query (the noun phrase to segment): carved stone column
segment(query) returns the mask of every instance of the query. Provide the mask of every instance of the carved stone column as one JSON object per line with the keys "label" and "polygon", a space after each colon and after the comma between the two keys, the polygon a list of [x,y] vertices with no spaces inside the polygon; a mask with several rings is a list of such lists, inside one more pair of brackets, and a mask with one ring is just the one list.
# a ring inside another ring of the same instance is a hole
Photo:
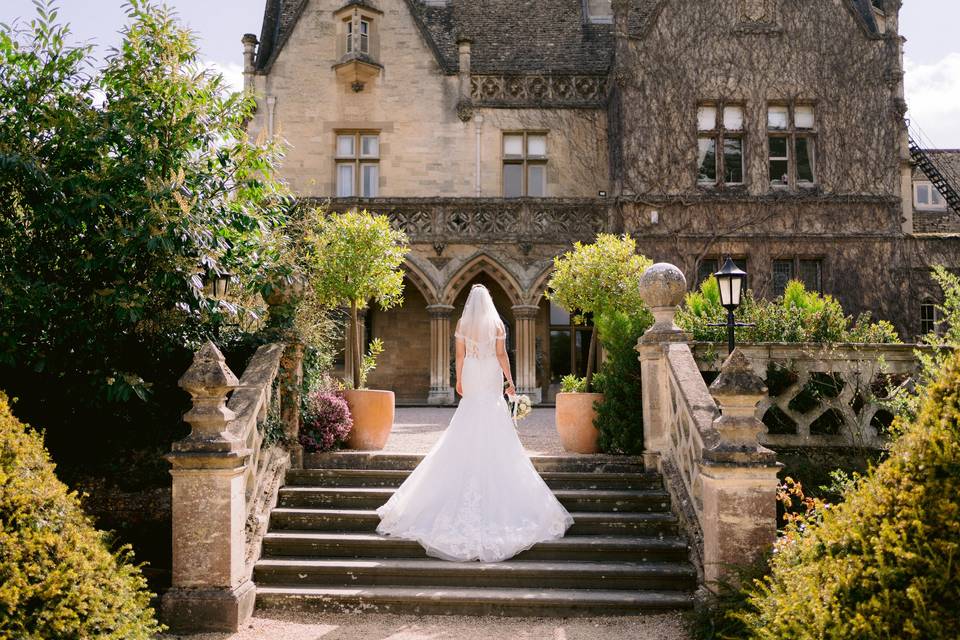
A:
{"label": "carved stone column", "polygon": [[453,404],[456,400],[455,391],[451,384],[450,375],[451,353],[451,318],[454,306],[438,304],[427,306],[431,318],[430,367],[431,385],[427,404],[434,405],[446,405]]}
{"label": "carved stone column", "polygon": [[656,457],[668,448],[668,427],[665,418],[669,389],[665,347],[672,343],[687,341],[687,336],[674,323],[675,314],[686,293],[686,281],[682,272],[672,264],[660,263],[647,268],[641,279],[640,286],[641,297],[651,309],[656,322],[641,338],[636,348],[641,362],[644,439],[645,453]]}
{"label": "carved stone column", "polygon": [[528,395],[533,404],[540,404],[542,391],[537,383],[536,374],[536,319],[539,312],[539,307],[534,305],[517,305],[512,307],[515,321],[515,351],[516,377],[515,381],[518,394]]}
{"label": "carved stone column", "polygon": [[195,355],[192,366],[178,382],[193,397],[193,407],[183,418],[193,429],[188,437],[174,444],[167,458],[172,465],[172,587],[162,598],[165,623],[173,629],[197,631],[236,631],[251,617],[256,589],[245,571],[245,471],[252,452],[229,431],[229,423],[237,417],[226,405],[227,395],[239,386],[238,380],[226,365],[223,355],[211,341]]}
{"label": "carved stone column", "polygon": [[734,579],[730,572],[732,566],[750,562],[764,553],[776,539],[776,500],[778,464],[774,452],[760,445],[758,438],[767,428],[756,416],[756,407],[767,394],[765,383],[754,373],[744,353],[737,348],[723,364],[720,375],[709,388],[723,415],[713,422],[721,439],[715,446],[704,450],[700,470],[701,480],[704,578],[708,587],[715,589],[719,582]]}

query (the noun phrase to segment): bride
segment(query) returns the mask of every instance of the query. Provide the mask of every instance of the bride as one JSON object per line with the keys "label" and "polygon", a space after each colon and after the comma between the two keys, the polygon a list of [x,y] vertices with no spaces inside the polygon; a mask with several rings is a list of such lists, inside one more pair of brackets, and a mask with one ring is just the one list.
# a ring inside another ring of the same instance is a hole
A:
{"label": "bride", "polygon": [[463,397],[446,431],[389,501],[377,510],[381,520],[377,532],[419,542],[429,555],[447,560],[494,562],[505,560],[537,543],[562,537],[574,521],[540,477],[521,445],[503,397],[503,378],[508,379],[507,395],[516,394],[505,349],[505,329],[486,287],[474,284],[455,333],[457,392]]}

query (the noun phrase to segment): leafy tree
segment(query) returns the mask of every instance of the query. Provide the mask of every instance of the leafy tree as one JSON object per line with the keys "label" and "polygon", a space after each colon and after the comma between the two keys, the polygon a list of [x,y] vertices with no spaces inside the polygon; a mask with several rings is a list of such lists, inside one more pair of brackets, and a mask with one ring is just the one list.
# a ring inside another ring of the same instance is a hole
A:
{"label": "leafy tree", "polygon": [[[869,313],[862,314],[856,319],[846,315],[838,301],[833,297],[806,290],[800,281],[790,281],[783,296],[771,301],[757,298],[748,290],[743,297],[741,306],[737,311],[738,320],[756,325],[740,329],[739,338],[745,342],[832,343],[848,342],[857,343],[900,343],[894,327],[886,321],[873,321]],[[677,325],[693,335],[695,341],[722,342],[726,340],[724,327],[710,327],[711,323],[726,323],[727,312],[720,304],[719,288],[716,279],[712,277],[702,283],[699,291],[689,293],[677,315]]]}
{"label": "leafy tree", "polygon": [[902,435],[893,444],[887,459],[847,489],[843,503],[827,508],[815,502],[807,514],[794,516],[771,556],[772,575],[753,584],[747,609],[736,616],[749,630],[746,637],[758,639],[807,639],[892,638],[942,640],[960,638],[960,565],[955,561],[960,555],[960,353],[954,353],[946,359],[937,379],[927,388],[920,414],[913,424],[902,426]]}
{"label": "leafy tree", "polygon": [[160,630],[155,620],[145,580],[138,567],[131,564],[129,548],[111,553],[109,537],[95,529],[82,510],[77,496],[58,480],[39,433],[29,429],[14,417],[4,394],[0,392],[0,637],[27,640],[63,639],[150,640]]}
{"label": "leafy tree", "polygon": [[[236,299],[249,299],[274,260],[265,240],[285,222],[285,187],[271,177],[281,153],[272,143],[247,139],[244,128],[255,104],[251,98],[226,94],[223,78],[203,69],[194,38],[169,11],[144,0],[130,0],[126,6],[129,18],[120,47],[98,71],[88,47],[68,46],[69,29],[58,23],[55,3],[40,2],[33,21],[0,27],[0,290],[4,299],[0,322],[0,382],[23,399],[23,408],[40,416],[61,410],[61,417],[44,421],[53,434],[71,420],[93,429],[113,414],[134,423],[162,419],[163,406],[179,411],[175,380],[189,362],[188,352],[205,338],[218,335],[222,325],[245,317]],[[204,292],[205,275],[232,273],[240,295],[232,301],[216,301]],[[143,401],[172,390],[175,400],[149,405]]]}
{"label": "leafy tree", "polygon": [[[644,305],[639,293],[639,280],[646,268],[653,264],[650,260],[636,253],[636,243],[629,235],[617,236],[610,234],[599,234],[593,244],[585,245],[579,242],[575,243],[574,250],[554,259],[555,270],[548,284],[547,297],[576,316],[573,321],[582,323],[589,314],[598,317],[604,314],[642,309]],[[595,324],[591,334],[586,375],[588,392],[592,388],[596,357],[597,328]]]}
{"label": "leafy tree", "polygon": [[316,232],[312,235],[311,282],[319,300],[330,306],[346,305],[350,308],[349,343],[352,350],[353,374],[352,384],[354,388],[362,387],[363,367],[371,365],[363,362],[357,311],[373,299],[384,311],[402,303],[403,273],[401,268],[408,250],[406,235],[391,227],[386,217],[363,211],[331,215],[322,219]]}

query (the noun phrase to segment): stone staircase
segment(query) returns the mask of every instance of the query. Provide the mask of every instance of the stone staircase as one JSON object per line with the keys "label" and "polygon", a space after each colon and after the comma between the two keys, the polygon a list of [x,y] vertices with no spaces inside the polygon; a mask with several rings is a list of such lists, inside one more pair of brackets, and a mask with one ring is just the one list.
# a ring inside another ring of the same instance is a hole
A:
{"label": "stone staircase", "polygon": [[258,609],[294,609],[312,611],[367,610],[392,613],[533,616],[631,615],[690,607],[698,576],[688,560],[688,546],[670,509],[670,498],[659,475],[646,470],[641,459],[616,457],[533,457],[535,467],[576,521],[562,540],[539,544],[508,561],[497,563],[454,563],[428,557],[418,543],[378,536],[376,508],[385,502],[423,456],[350,452],[308,456],[304,470],[289,470],[263,544],[263,553],[254,570]]}

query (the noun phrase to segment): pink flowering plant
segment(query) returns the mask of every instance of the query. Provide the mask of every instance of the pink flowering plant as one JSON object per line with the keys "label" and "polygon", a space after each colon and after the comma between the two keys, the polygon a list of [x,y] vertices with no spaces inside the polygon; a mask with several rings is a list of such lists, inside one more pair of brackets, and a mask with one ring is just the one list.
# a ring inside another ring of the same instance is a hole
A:
{"label": "pink flowering plant", "polygon": [[299,442],[307,452],[324,452],[338,449],[346,440],[353,426],[352,417],[346,401],[339,392],[321,389],[313,391],[305,398],[302,414],[302,423],[299,436]]}

